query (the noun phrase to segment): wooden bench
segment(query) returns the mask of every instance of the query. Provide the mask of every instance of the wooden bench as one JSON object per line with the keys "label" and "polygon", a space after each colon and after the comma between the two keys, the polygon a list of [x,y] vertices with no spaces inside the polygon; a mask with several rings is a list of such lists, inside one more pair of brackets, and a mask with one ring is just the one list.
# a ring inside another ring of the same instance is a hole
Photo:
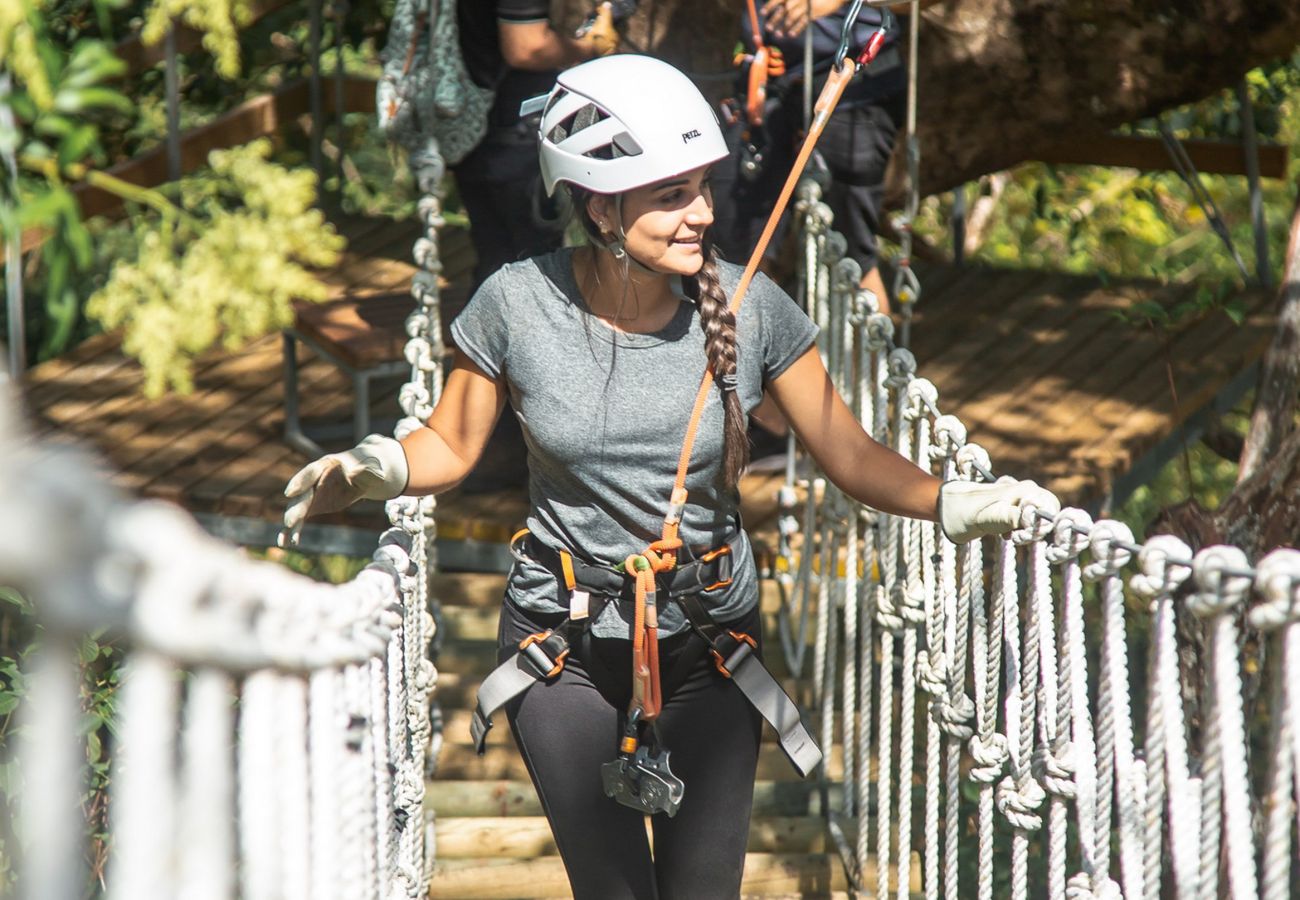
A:
{"label": "wooden bench", "polygon": [[357,443],[371,431],[370,412],[371,383],[376,379],[404,375],[410,367],[403,355],[407,338],[404,323],[413,308],[412,296],[405,290],[362,297],[348,297],[319,304],[297,303],[295,325],[284,331],[285,437],[287,444],[311,456],[320,456],[323,452],[319,444],[304,432],[299,413],[298,366],[297,344],[301,343],[346,373],[353,384],[352,436]]}

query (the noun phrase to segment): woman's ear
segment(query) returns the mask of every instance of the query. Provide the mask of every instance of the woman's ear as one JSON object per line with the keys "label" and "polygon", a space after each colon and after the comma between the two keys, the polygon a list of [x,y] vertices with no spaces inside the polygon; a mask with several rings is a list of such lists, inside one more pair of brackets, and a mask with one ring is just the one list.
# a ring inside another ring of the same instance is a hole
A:
{"label": "woman's ear", "polygon": [[613,233],[617,231],[616,226],[612,219],[613,213],[611,198],[607,195],[599,194],[592,194],[588,199],[586,206],[587,213],[596,226],[598,231],[605,233]]}

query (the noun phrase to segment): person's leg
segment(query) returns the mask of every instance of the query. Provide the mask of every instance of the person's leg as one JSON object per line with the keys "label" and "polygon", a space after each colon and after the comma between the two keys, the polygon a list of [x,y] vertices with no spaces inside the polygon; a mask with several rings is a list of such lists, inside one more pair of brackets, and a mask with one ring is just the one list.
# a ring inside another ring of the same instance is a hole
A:
{"label": "person's leg", "polygon": [[[571,654],[563,672],[554,681],[535,685],[507,709],[510,726],[545,811],[576,900],[653,900],[658,896],[643,815],[604,796],[599,769],[616,755],[619,736],[619,712],[595,689],[580,660]],[[498,656],[507,658],[522,638],[548,623],[530,621],[508,601],[502,611]],[[520,885],[520,896],[529,894],[527,886]]]}
{"label": "person's leg", "polygon": [[829,166],[833,186],[827,193],[827,201],[834,215],[835,228],[845,235],[848,243],[847,254],[862,266],[861,286],[877,295],[882,312],[889,313],[891,309],[889,296],[879,272],[879,248],[876,236],[883,212],[884,176],[896,141],[903,112],[900,98],[894,97],[876,104],[840,109],[829,120],[820,146]]}
{"label": "person's leg", "polygon": [[[719,675],[708,652],[700,655],[684,683],[667,698],[658,724],[665,747],[671,751],[670,763],[674,773],[686,784],[682,805],[675,817],[653,816],[654,863],[661,900],[727,900],[739,896],[747,843],[762,720],[733,682]],[[761,627],[757,608],[731,627],[760,638]]]}

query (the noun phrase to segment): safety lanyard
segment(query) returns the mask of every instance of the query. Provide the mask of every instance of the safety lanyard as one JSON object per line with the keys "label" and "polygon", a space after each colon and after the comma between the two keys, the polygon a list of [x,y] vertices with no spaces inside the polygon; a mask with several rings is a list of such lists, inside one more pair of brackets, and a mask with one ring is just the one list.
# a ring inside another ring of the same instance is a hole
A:
{"label": "safety lanyard", "polygon": [[[688,494],[684,483],[704,406],[714,381],[713,371],[706,366],[687,427],[660,539],[651,543],[642,553],[629,555],[621,566],[624,572],[635,579],[635,600],[633,630],[633,697],[629,710],[643,722],[652,722],[660,713],[661,699],[659,680],[655,575],[675,568],[677,551],[682,545],[679,529]],[[848,57],[848,43],[851,27],[862,5],[862,0],[855,0],[846,18],[834,65],[814,107],[812,122],[784,185],[739,282],[730,305],[733,315],[738,313],[746,293],[796,186],[805,165],[845,89],[859,68],[869,65],[884,44],[888,15],[855,60]]]}

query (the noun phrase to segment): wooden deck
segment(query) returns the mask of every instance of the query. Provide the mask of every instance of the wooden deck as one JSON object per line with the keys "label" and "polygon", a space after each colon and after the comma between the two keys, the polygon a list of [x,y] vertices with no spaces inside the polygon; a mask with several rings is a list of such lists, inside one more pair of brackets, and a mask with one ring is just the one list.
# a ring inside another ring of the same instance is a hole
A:
{"label": "wooden deck", "polygon": [[[1210,314],[1171,334],[1143,331],[1117,318],[1141,300],[1173,307],[1195,289],[1031,271],[933,267],[921,271],[924,293],[912,332],[919,373],[938,385],[941,408],[966,422],[971,438],[988,448],[998,472],[1036,478],[1073,504],[1095,507],[1169,456],[1208,411],[1236,400],[1272,336],[1272,294],[1246,293],[1247,318],[1239,328],[1222,312]],[[271,540],[283,507],[282,486],[305,459],[283,442],[282,338],[270,335],[236,352],[214,351],[198,361],[194,394],[149,401],[140,395],[141,376],[110,334],[89,340],[67,356],[35,367],[24,380],[27,406],[42,433],[94,446],[122,488],[182,503],[217,533],[253,544]],[[489,569],[501,560],[500,543],[526,512],[519,441],[507,423],[469,484],[439,499],[439,536],[454,552],[445,562]],[[414,224],[348,217],[337,222],[351,242],[341,265],[326,276],[334,299],[357,301],[364,319],[365,301],[405,292],[413,269],[408,256],[416,234]],[[302,414],[307,424],[350,421],[350,381],[333,366],[300,349]],[[377,504],[365,504],[304,533],[306,548],[364,551],[384,519]],[[472,256],[466,233],[451,228],[443,235],[444,327],[465,302]],[[774,524],[774,493],[780,475],[758,473],[745,481],[747,522],[763,533]],[[373,395],[372,420],[381,425],[397,416],[396,383]],[[344,430],[335,446],[350,442]]]}

